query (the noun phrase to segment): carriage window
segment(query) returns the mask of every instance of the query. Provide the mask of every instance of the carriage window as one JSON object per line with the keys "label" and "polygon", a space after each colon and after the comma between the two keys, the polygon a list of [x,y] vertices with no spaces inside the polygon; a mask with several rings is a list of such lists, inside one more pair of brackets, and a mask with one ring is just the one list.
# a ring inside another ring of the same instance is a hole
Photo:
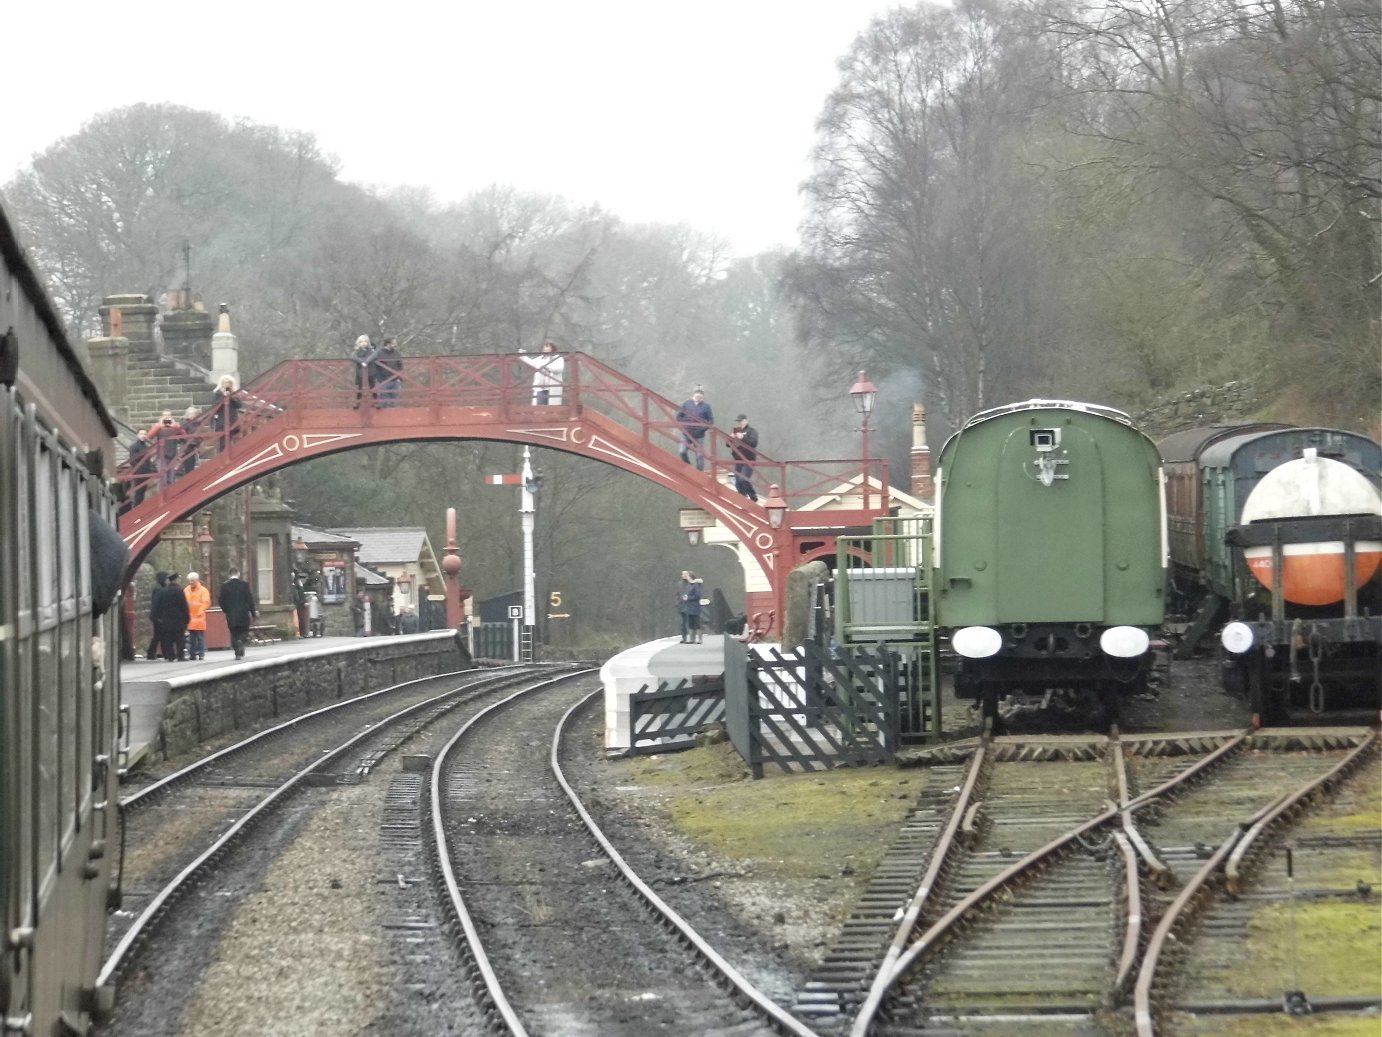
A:
{"label": "carriage window", "polygon": [[[7,714],[14,719],[14,728],[7,733],[8,744],[15,747],[15,758],[8,773],[27,777],[33,769],[33,715],[24,692],[33,683],[34,645],[29,639],[32,601],[29,564],[31,518],[29,505],[32,482],[31,455],[25,446],[17,415],[9,427],[17,458],[14,502],[0,502],[0,508],[12,505],[17,535],[9,548],[13,550],[14,580],[17,590],[9,615],[15,622],[15,651],[12,667],[4,676],[14,675],[16,681],[0,689],[6,700]],[[32,860],[34,825],[33,800],[31,796],[21,796],[14,799],[15,815],[12,828],[16,839],[15,851],[5,865],[14,865],[12,875],[18,908],[16,918],[20,925],[33,924],[34,888],[32,870],[27,863]]]}
{"label": "carriage window", "polygon": [[[36,758],[34,778],[38,807],[37,818],[37,853],[40,900],[44,897],[56,868],[59,815],[59,768],[58,737],[60,717],[59,699],[57,570],[53,537],[39,537],[35,553],[37,575],[34,646],[37,653],[37,680],[34,693]],[[56,467],[52,452],[44,446],[39,446],[34,482],[34,527],[38,530],[54,530],[57,519],[54,506]]]}
{"label": "carriage window", "polygon": [[75,575],[81,552],[77,540],[74,517],[75,499],[80,477],[65,459],[56,464],[57,538],[58,549],[55,560],[58,571],[59,602],[57,640],[57,683],[53,686],[58,695],[59,754],[58,763],[58,802],[61,842],[64,854],[75,831],[76,801],[80,785],[77,778],[78,759],[75,750],[78,727],[79,680],[77,643],[81,627],[78,602],[76,596],[78,581]]}
{"label": "carriage window", "polygon": [[79,814],[92,792],[91,769],[95,751],[94,734],[98,708],[98,693],[92,686],[92,666],[99,661],[92,658],[92,635],[97,632],[95,623],[91,618],[91,551],[88,513],[91,506],[88,489],[84,481],[76,484],[75,491],[78,495],[75,528],[79,559],[77,571],[78,591],[81,598],[75,644],[75,674],[78,734],[74,772],[76,776],[76,806]]}

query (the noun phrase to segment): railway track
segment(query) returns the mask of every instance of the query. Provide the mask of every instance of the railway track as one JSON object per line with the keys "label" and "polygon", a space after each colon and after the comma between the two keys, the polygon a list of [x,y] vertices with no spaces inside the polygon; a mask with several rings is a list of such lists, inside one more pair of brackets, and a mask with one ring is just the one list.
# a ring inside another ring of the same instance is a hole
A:
{"label": "railway track", "polygon": [[[431,798],[438,864],[469,959],[473,983],[495,1030],[517,1036],[532,1033],[642,1037],[654,1032],[736,1035],[780,1033],[809,1037],[813,1032],[752,985],[631,870],[597,825],[561,770],[561,738],[568,718],[597,690],[577,689],[554,695],[513,695],[475,718],[440,752],[433,766]],[[555,730],[547,759],[532,752],[539,731]]]}
{"label": "railway track", "polygon": [[[224,900],[209,911],[204,888],[216,882],[226,889],[253,889],[269,865],[317,806],[304,792],[358,784],[382,759],[451,711],[531,679],[531,667],[497,671],[471,671],[412,682],[318,710],[255,735],[169,775],[127,797],[125,806],[134,842],[130,858],[141,865],[140,886],[128,890],[125,903],[133,908],[113,913],[108,928],[108,954],[100,975],[103,983],[134,980],[142,996],[117,1005],[112,1032],[146,1033],[179,1031],[152,1028],[132,1000],[158,1002],[211,966],[218,927],[229,923]],[[193,890],[203,890],[192,910],[180,910]],[[236,879],[222,876],[239,868]]]}
{"label": "railway track", "polygon": [[[1079,744],[1071,739],[987,742],[978,749],[922,879],[904,910],[893,943],[880,955],[872,987],[851,1024],[851,1034],[1004,1033],[1019,1025],[1041,1027],[1043,1033],[1100,1034],[1126,1029],[1124,998],[1137,974],[1138,1020],[1165,1013],[1161,1002],[1152,1007],[1156,961],[1138,960],[1147,913],[1167,914],[1221,846],[1227,861],[1241,824],[1243,832],[1294,795],[1299,802],[1328,788],[1370,751],[1371,734],[1356,732],[1317,735],[1314,748],[1302,748],[1296,736],[1277,740],[1224,735]],[[1151,826],[1139,826],[1137,815],[1153,810]],[[1167,890],[1152,894],[1147,877]],[[1032,764],[1035,755],[1059,764]]]}

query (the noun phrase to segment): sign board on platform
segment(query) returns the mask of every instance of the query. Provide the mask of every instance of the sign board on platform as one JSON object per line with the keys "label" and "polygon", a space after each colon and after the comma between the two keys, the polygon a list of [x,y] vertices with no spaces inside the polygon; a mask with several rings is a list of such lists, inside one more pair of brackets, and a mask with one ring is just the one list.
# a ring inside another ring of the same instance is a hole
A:
{"label": "sign board on platform", "polygon": [[519,605],[509,605],[507,610],[509,619],[523,619],[523,606]]}
{"label": "sign board on platform", "polygon": [[192,540],[194,536],[193,524],[190,520],[170,523],[159,535],[163,540]]}

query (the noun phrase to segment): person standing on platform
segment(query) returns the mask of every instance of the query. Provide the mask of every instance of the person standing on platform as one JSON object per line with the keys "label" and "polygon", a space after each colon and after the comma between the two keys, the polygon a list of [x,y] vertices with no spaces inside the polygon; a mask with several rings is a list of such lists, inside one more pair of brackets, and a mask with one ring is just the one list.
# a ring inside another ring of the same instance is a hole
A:
{"label": "person standing on platform", "polygon": [[164,585],[155,592],[152,615],[162,658],[167,662],[177,661],[185,652],[184,646],[189,615],[187,603],[182,587],[177,582],[178,574],[168,574]]}
{"label": "person standing on platform", "polygon": [[357,339],[350,357],[353,364],[356,390],[354,409],[359,409],[362,400],[368,390],[370,405],[374,404],[374,388],[377,378],[377,369],[376,365],[377,351],[372,347],[369,335],[361,335]]}
{"label": "person standing on platform", "polygon": [[700,472],[705,470],[704,438],[714,422],[713,412],[702,391],[698,386],[690,398],[684,402],[675,416],[681,430],[682,442],[678,452],[684,463],[691,463],[690,453],[695,452],[695,465]]}
{"label": "person standing on platform", "polygon": [[677,593],[677,608],[679,615],[680,633],[681,643],[688,643],[688,625],[686,603],[686,597],[691,581],[691,573],[684,569],[680,575]]}
{"label": "person standing on platform", "polygon": [[211,597],[209,589],[201,583],[199,574],[194,571],[187,573],[188,584],[184,589],[189,615],[187,627],[188,645],[188,658],[194,660],[205,660],[205,636],[207,627],[206,614],[211,605]]}
{"label": "person standing on platform", "polygon": [[702,643],[703,634],[700,627],[701,609],[702,581],[692,573],[688,573],[689,581],[684,597],[686,621],[688,636],[688,643]]}
{"label": "person standing on platform", "polygon": [[243,659],[250,628],[257,615],[257,606],[248,584],[241,577],[238,569],[232,569],[219,590],[218,604],[225,615],[235,659]]}
{"label": "person standing on platform", "polygon": [[153,661],[159,656],[160,642],[157,605],[159,593],[166,584],[168,575],[167,571],[158,571],[155,575],[155,586],[151,589],[148,615],[151,625],[151,637],[147,648],[145,657],[147,661]]}
{"label": "person standing on platform", "polygon": [[753,463],[757,459],[756,449],[758,441],[758,432],[749,425],[747,415],[741,413],[736,418],[732,434],[731,451],[735,460],[735,487],[738,493],[757,503],[758,497],[752,482],[753,472]]}

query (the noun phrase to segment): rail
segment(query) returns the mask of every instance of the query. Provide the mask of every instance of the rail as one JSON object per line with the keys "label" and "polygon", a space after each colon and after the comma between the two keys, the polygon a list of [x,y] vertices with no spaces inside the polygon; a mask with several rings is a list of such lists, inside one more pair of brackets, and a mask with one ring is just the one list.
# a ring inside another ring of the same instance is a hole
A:
{"label": "rail", "polygon": [[1240,880],[1239,869],[1245,855],[1262,832],[1285,816],[1292,808],[1336,783],[1376,746],[1377,732],[1369,732],[1356,748],[1330,770],[1268,804],[1238,826],[1187,882],[1161,919],[1148,944],[1139,973],[1135,990],[1134,1013],[1137,1037],[1156,1037],[1152,995],[1163,953],[1174,938],[1173,934],[1187,922],[1190,909],[1197,902],[1213,876],[1223,865],[1229,892],[1236,893]]}
{"label": "rail", "polygon": [[[1250,732],[1243,732],[1234,736],[1194,765],[1153,789],[1130,799],[1120,794],[1121,805],[1109,804],[1106,809],[1031,852],[991,877],[958,902],[899,954],[888,953],[887,960],[891,967],[880,968],[867,999],[856,1016],[850,1031],[851,1037],[867,1037],[888,992],[970,912],[1016,880],[1051,862],[1061,853],[1086,836],[1113,821],[1150,804],[1216,764],[1245,745]],[[1135,956],[1137,933],[1133,930],[1134,920],[1130,918],[1124,938],[1117,982],[1126,984]],[[934,852],[936,859],[947,857],[955,835],[953,823],[943,833]],[[1135,925],[1141,929],[1140,899],[1133,899],[1134,889],[1129,885],[1130,915],[1136,913]],[[1129,849],[1123,850],[1124,863],[1136,860]],[[912,927],[908,925],[898,931],[909,935]],[[933,860],[931,872],[940,866]],[[1119,792],[1127,790],[1125,781]]]}

